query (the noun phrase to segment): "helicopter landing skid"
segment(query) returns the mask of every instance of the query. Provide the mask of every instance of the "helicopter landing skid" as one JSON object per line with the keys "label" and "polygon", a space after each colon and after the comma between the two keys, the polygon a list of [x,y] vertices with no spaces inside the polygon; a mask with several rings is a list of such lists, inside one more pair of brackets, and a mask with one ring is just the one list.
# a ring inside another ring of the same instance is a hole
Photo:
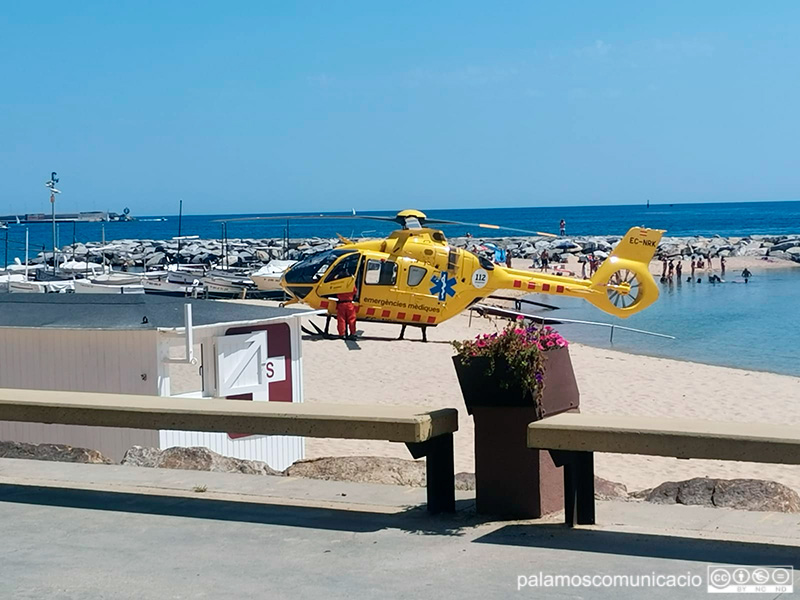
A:
{"label": "helicopter landing skid", "polygon": [[[420,326],[415,326],[420,328],[422,332],[422,341],[427,343],[427,326],[423,325],[418,325]],[[397,340],[404,340],[404,337],[407,325],[403,324],[401,327],[401,333]]]}
{"label": "helicopter landing skid", "polygon": [[312,321],[308,321],[309,325],[313,328],[313,331],[301,325],[301,330],[305,333],[312,336],[319,336],[326,339],[332,339],[339,336],[334,336],[329,333],[329,327],[330,317],[328,317],[324,331],[317,324]]}

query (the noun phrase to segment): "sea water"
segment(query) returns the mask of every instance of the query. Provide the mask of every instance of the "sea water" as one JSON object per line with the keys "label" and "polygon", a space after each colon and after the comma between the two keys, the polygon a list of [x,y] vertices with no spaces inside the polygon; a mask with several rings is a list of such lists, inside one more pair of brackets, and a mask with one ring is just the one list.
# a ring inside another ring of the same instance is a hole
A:
{"label": "sea water", "polygon": [[564,324],[554,325],[568,340],[627,352],[800,376],[800,269],[751,269],[755,274],[746,284],[738,272],[727,271],[724,283],[709,284],[704,274],[700,283],[677,282],[659,285],[660,297],[655,303],[643,311],[623,320],[604,314],[580,299],[533,294],[529,299],[559,306],[557,311],[536,310],[536,315],[609,323],[674,336],[674,341],[615,328],[611,342],[610,328],[590,325]]}

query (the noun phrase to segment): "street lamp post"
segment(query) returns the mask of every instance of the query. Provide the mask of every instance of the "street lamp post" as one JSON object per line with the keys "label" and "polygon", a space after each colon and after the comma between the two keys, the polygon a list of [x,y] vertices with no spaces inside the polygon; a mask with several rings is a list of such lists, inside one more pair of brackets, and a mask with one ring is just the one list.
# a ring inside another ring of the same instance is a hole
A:
{"label": "street lamp post", "polygon": [[55,208],[55,194],[60,193],[60,190],[56,189],[55,185],[59,180],[56,176],[57,172],[52,172],[50,180],[45,182],[45,186],[50,189],[50,196],[52,220],[53,250],[53,272],[55,275],[57,261],[56,260],[56,246],[57,242]]}

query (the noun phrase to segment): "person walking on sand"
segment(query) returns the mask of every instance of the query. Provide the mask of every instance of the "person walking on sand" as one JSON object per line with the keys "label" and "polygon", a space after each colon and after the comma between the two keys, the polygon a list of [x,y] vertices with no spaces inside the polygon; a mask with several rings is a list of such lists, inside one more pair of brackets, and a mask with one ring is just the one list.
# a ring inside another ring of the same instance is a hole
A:
{"label": "person walking on sand", "polygon": [[562,219],[561,218],[559,228],[560,226],[560,236],[562,236],[562,237],[566,235],[566,223],[564,219]]}
{"label": "person walking on sand", "polygon": [[354,304],[355,297],[357,293],[355,286],[351,292],[337,294],[337,305],[336,309],[337,317],[337,325],[338,333],[341,339],[356,340],[356,316],[357,310]]}

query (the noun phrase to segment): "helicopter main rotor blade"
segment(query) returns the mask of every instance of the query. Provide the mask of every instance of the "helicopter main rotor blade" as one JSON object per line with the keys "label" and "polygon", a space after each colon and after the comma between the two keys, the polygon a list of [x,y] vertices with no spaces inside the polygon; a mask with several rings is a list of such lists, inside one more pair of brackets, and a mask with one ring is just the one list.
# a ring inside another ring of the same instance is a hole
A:
{"label": "helicopter main rotor blade", "polygon": [[480,223],[471,223],[456,221],[433,219],[426,219],[425,224],[438,224],[459,225],[482,228],[488,229],[512,231],[529,234],[548,237],[559,237],[556,235],[551,233],[535,231],[503,226]]}
{"label": "helicopter main rotor blade", "polygon": [[233,222],[246,221],[269,220],[287,220],[308,219],[312,220],[317,219],[365,219],[392,222],[396,223],[397,219],[394,217],[371,215],[327,215],[322,214],[318,215],[294,215],[268,216],[248,217],[228,219],[221,219],[213,221],[215,222]]}

